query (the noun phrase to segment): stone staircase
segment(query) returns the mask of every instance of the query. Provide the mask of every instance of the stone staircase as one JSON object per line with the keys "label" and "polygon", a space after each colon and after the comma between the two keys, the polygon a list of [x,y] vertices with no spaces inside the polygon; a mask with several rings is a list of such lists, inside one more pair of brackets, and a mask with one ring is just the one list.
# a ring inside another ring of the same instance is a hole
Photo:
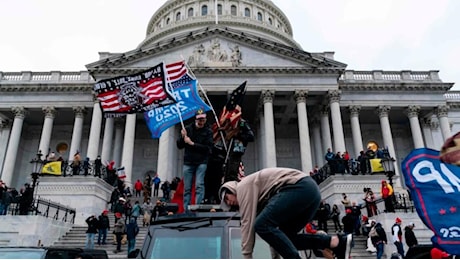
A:
{"label": "stone staircase", "polygon": [[[53,246],[60,247],[80,248],[84,248],[86,240],[86,234],[87,226],[74,226],[68,233],[61,237],[58,241],[53,244]],[[127,243],[121,246],[122,252],[117,253],[113,253],[116,248],[116,242],[114,236],[112,232],[113,228],[111,228],[108,232],[106,243],[105,245],[97,245],[97,233],[95,236],[95,249],[101,249],[106,250],[109,259],[126,259],[128,254],[127,249]],[[144,240],[148,231],[148,227],[142,227],[142,216],[140,216],[137,221],[140,229],[139,233],[136,238],[136,243],[135,248],[141,248]],[[109,213],[109,217],[111,226],[113,226],[115,222],[113,213]]]}

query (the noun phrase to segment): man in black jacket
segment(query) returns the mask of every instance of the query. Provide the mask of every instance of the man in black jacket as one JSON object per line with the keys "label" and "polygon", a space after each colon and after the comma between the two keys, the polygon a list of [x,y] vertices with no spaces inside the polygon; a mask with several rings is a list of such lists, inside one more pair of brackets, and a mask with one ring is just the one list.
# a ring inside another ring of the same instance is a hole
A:
{"label": "man in black jacket", "polygon": [[98,218],[98,245],[102,245],[106,244],[106,239],[108,231],[109,229],[110,231],[110,222],[108,216],[108,210],[104,210],[100,216]]}
{"label": "man in black jacket", "polygon": [[206,123],[207,120],[206,113],[201,109],[196,112],[195,122],[189,125],[181,130],[181,136],[177,141],[177,146],[180,150],[185,148],[184,157],[183,176],[184,174],[184,210],[188,212],[188,207],[191,203],[192,185],[193,180],[195,177],[195,204],[199,204],[203,201],[205,192],[204,187],[204,179],[209,156],[211,153],[213,142],[213,134],[211,128]]}
{"label": "man in black jacket", "polygon": [[407,244],[409,248],[414,246],[418,245],[418,242],[416,237],[413,231],[413,229],[415,226],[416,225],[412,222],[407,226],[405,228],[405,236],[406,244]]}

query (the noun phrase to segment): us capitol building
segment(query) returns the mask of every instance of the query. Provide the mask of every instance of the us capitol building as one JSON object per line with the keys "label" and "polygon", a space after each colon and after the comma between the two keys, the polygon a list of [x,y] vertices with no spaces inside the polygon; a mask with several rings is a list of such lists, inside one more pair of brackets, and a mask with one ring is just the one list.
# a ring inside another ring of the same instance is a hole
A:
{"label": "us capitol building", "polygon": [[[145,39],[131,50],[121,53],[100,52],[100,59],[86,65],[87,71],[11,72],[0,71],[0,177],[7,185],[18,188],[30,181],[31,161],[40,149],[45,154],[51,150],[70,162],[78,150],[83,160],[86,156],[93,162],[99,154],[103,162],[114,160],[117,167],[124,166],[127,175],[126,182],[133,183],[138,179],[142,180],[148,171],[157,171],[163,181],[182,174],[182,151],[177,149],[175,143],[180,130],[178,125],[165,131],[159,139],[152,139],[142,114],[133,114],[118,118],[104,118],[98,102],[92,89],[95,82],[102,79],[131,74],[144,70],[161,62],[170,63],[185,59],[202,87],[202,94],[208,96],[215,110],[219,113],[232,90],[247,79],[247,91],[243,106],[243,115],[255,132],[256,140],[250,144],[243,158],[247,173],[266,167],[292,167],[308,172],[316,166],[324,166],[326,149],[331,148],[334,153],[348,151],[355,159],[361,150],[365,150],[368,142],[375,142],[381,147],[386,147],[396,160],[396,186],[402,187],[400,162],[414,148],[428,147],[439,150],[445,139],[460,130],[460,93],[449,90],[454,86],[439,79],[438,70],[422,71],[388,71],[378,70],[358,71],[347,67],[346,61],[334,60],[334,52],[313,53],[303,49],[293,38],[293,31],[287,16],[270,0],[224,0],[215,2],[211,0],[169,0],[154,13],[148,24]],[[348,186],[330,193],[340,194],[355,187]],[[208,122],[214,122],[214,115],[208,112]]]}

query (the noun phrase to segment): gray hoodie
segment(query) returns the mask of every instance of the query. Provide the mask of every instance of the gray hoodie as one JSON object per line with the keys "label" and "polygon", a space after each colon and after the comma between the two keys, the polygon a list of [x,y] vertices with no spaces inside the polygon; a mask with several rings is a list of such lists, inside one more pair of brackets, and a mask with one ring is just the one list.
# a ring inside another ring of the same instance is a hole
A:
{"label": "gray hoodie", "polygon": [[239,210],[241,217],[242,253],[245,258],[251,258],[255,242],[254,222],[258,212],[258,206],[264,206],[264,202],[271,198],[281,187],[287,184],[295,184],[301,179],[308,176],[307,174],[296,169],[286,168],[266,168],[245,177],[239,182],[233,181],[227,182],[223,184],[219,191],[219,195],[222,196],[223,187],[229,189],[232,193],[236,195],[239,206]]}

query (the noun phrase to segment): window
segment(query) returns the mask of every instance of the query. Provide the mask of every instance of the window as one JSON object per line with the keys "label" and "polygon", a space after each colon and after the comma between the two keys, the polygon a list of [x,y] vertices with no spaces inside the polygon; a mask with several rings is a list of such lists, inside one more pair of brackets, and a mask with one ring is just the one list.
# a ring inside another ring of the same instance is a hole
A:
{"label": "window", "polygon": [[259,21],[263,21],[262,13],[258,12],[257,14],[257,18]]}
{"label": "window", "polygon": [[[241,232],[240,228],[229,228],[230,238],[230,243],[229,247],[230,254],[229,258],[234,259],[240,259],[244,258],[241,252]],[[253,259],[271,259],[270,246],[257,235],[256,236],[256,241],[253,253]]]}
{"label": "window", "polygon": [[232,5],[231,8],[231,15],[232,15],[236,16],[237,14],[237,9],[235,5]]}
{"label": "window", "polygon": [[194,9],[193,8],[189,8],[188,11],[188,17],[193,17],[194,15]]}
{"label": "window", "polygon": [[167,26],[170,22],[170,18],[167,18],[166,21]]}
{"label": "window", "polygon": [[250,17],[251,16],[250,11],[250,9],[249,8],[245,8],[245,17]]}
{"label": "window", "polygon": [[269,18],[268,21],[270,25],[273,25],[273,22],[271,18]]}
{"label": "window", "polygon": [[222,9],[223,11],[222,6],[221,4],[218,4],[217,9],[218,9],[217,13],[218,11],[218,15],[222,15]]}
{"label": "window", "polygon": [[207,5],[203,5],[201,9],[201,14],[202,16],[206,16],[208,13],[208,9]]}
{"label": "window", "polygon": [[176,15],[176,21],[180,21],[181,19],[181,14],[179,11]]}

